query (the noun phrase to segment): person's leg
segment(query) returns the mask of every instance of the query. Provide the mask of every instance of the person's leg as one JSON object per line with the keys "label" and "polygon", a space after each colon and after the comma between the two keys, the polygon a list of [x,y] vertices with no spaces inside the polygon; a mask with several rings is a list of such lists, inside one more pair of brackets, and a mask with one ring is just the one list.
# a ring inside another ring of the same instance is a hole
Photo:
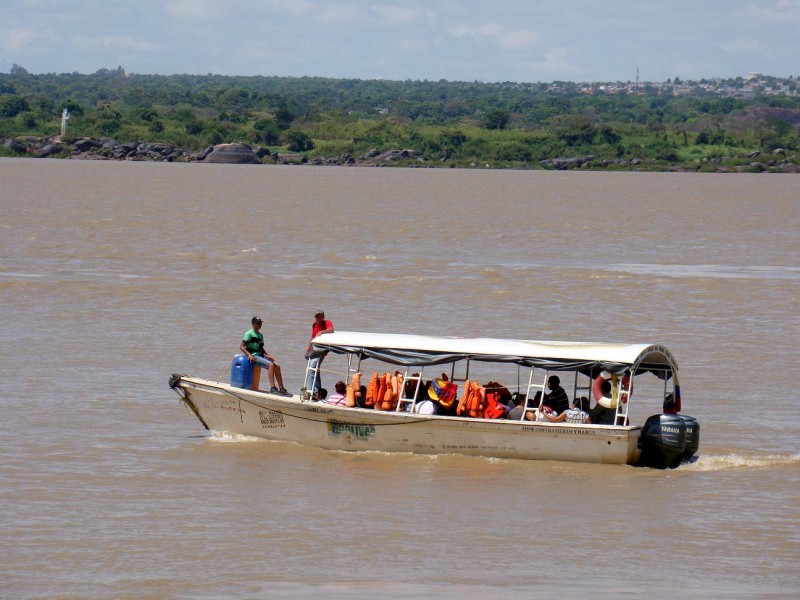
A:
{"label": "person's leg", "polygon": [[254,354],[253,359],[253,363],[256,364],[260,365],[262,368],[267,369],[271,365],[271,361],[268,359],[264,357],[260,356],[255,356]]}
{"label": "person's leg", "polygon": [[274,365],[274,371],[275,379],[277,380],[278,386],[281,390],[285,387],[284,386],[282,378],[282,374],[280,366],[276,365]]}
{"label": "person's leg", "polygon": [[254,363],[259,365],[263,368],[267,369],[268,376],[271,388],[275,386],[274,363],[270,360],[264,357],[260,356],[254,356]]}
{"label": "person's leg", "polygon": [[324,355],[319,357],[317,361],[317,367],[316,376],[314,384],[315,391],[319,391],[322,387],[321,380],[321,365],[325,357]]}
{"label": "person's leg", "polygon": [[[309,392],[314,393],[318,392],[318,391],[321,386],[321,378],[319,370],[323,357],[318,357],[310,360],[308,364],[306,383],[305,387]],[[316,368],[316,371],[312,370]]]}

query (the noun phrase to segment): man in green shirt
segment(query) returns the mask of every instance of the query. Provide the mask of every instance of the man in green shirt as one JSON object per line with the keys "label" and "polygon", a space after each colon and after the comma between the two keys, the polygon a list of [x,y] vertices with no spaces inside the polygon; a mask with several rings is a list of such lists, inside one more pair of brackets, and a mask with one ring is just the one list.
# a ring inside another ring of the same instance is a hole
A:
{"label": "man in green shirt", "polygon": [[[245,333],[240,346],[240,350],[248,357],[251,364],[260,366],[267,369],[270,385],[270,393],[288,396],[292,396],[285,388],[283,383],[281,369],[276,363],[273,357],[266,352],[264,348],[264,338],[260,331],[263,321],[259,316],[254,316],[251,320],[252,328]],[[276,388],[276,379],[278,385]]]}

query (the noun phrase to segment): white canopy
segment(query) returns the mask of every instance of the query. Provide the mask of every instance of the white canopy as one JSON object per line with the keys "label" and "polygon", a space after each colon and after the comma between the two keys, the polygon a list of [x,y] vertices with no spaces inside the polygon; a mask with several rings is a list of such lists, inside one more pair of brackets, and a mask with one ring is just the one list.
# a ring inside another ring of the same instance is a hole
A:
{"label": "white canopy", "polygon": [[585,372],[601,369],[619,373],[629,368],[635,371],[677,371],[677,364],[667,348],[656,344],[625,344],[478,338],[440,337],[431,336],[337,331],[319,336],[312,341],[312,353],[317,356],[327,352],[356,354],[362,358],[369,357],[389,363],[410,366],[424,366],[466,360],[493,362],[508,362],[552,370],[579,370]]}

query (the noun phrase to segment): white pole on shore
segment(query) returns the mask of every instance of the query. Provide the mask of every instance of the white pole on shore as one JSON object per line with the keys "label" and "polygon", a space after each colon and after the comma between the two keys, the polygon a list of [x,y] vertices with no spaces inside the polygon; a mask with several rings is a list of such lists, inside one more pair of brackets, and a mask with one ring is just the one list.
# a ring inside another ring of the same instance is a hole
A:
{"label": "white pole on shore", "polygon": [[67,122],[70,116],[67,109],[65,107],[62,112],[61,129],[61,138],[63,139],[66,133],[67,126]]}

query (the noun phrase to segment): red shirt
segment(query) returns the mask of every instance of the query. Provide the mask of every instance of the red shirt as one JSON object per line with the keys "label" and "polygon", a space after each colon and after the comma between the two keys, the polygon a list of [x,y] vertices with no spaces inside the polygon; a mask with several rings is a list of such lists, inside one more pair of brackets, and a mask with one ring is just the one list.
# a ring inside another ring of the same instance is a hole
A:
{"label": "red shirt", "polygon": [[324,320],[322,324],[315,321],[312,326],[312,339],[316,337],[319,332],[329,329],[333,329],[333,323],[329,320]]}
{"label": "red shirt", "polygon": [[[329,329],[333,329],[333,323],[329,320],[324,320],[322,324],[320,324],[315,320],[312,326],[312,340],[316,337],[319,332]],[[309,343],[308,348],[309,352],[311,349],[311,343]]]}

